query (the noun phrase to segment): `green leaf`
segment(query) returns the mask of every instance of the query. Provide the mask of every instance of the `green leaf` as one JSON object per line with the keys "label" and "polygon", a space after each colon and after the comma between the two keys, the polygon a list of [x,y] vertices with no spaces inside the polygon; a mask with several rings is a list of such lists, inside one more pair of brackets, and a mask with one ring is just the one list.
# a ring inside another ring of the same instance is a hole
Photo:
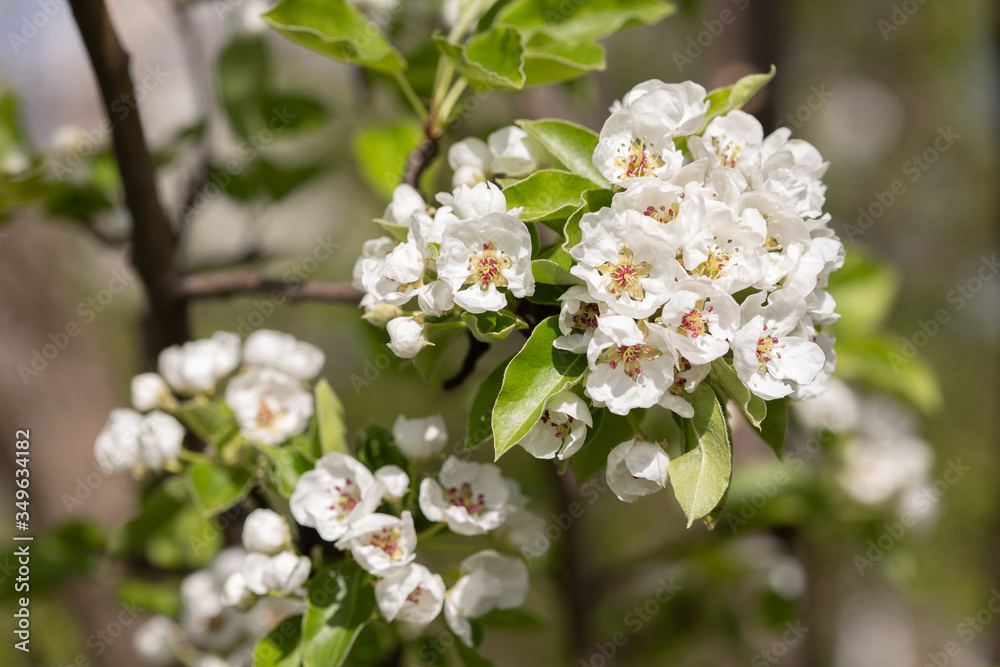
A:
{"label": "green leaf", "polygon": [[893,268],[858,248],[853,248],[845,257],[844,265],[830,276],[828,290],[836,301],[837,311],[841,316],[835,326],[838,340],[861,338],[882,329],[892,311],[900,287],[900,276]]}
{"label": "green leaf", "polygon": [[273,121],[280,132],[300,132],[312,130],[320,127],[326,118],[327,113],[324,105],[316,99],[306,95],[294,93],[268,93],[262,98],[260,112],[269,125]]}
{"label": "green leaf", "polygon": [[593,155],[598,143],[598,135],[585,127],[565,121],[549,119],[533,121],[523,120],[515,122],[543,146],[550,154],[570,172],[583,177],[600,186],[604,186],[608,182],[593,164]]}
{"label": "green leaf", "polygon": [[716,117],[741,108],[748,102],[769,82],[773,79],[776,73],[776,68],[772,65],[769,73],[744,76],[732,86],[720,88],[710,92],[706,98],[710,105],[702,126],[695,134],[701,134],[712,120]]}
{"label": "green leaf", "polygon": [[374,222],[380,226],[385,231],[398,242],[403,243],[407,241],[409,230],[408,226],[390,222],[380,219],[375,219]]}
{"label": "green leaf", "polygon": [[[419,144],[424,134],[420,124],[415,121],[403,121],[389,124],[369,125],[363,126],[356,131],[352,140],[352,154],[366,183],[377,193],[387,199],[391,198],[393,191],[401,182],[408,154]],[[399,241],[405,241],[405,236]]]}
{"label": "green leaf", "polygon": [[594,184],[590,179],[563,171],[549,169],[539,171],[505,189],[504,193],[508,208],[524,207],[520,219],[526,222],[559,222],[550,226],[557,232],[561,232],[567,217],[580,207],[582,193],[593,188]]}
{"label": "green leaf", "polygon": [[712,362],[711,369],[711,378],[736,404],[753,427],[759,431],[767,413],[767,402],[753,394],[749,390],[738,376],[733,368],[725,359],[719,358]]}
{"label": "green leaf", "polygon": [[599,39],[613,34],[631,25],[654,23],[675,11],[674,5],[656,0],[593,0],[569,2],[565,0],[515,0],[498,13],[497,22],[517,26],[529,37],[541,32],[560,40],[578,41]]}
{"label": "green leaf", "polygon": [[301,637],[303,621],[303,614],[287,617],[268,634],[259,641],[254,651],[254,658],[253,663],[255,667],[297,667],[301,664]]}
{"label": "green leaf", "polygon": [[837,377],[859,380],[876,389],[891,393],[914,405],[925,412],[933,412],[941,406],[943,400],[938,379],[933,369],[918,356],[907,355],[905,346],[911,343],[900,337],[886,333],[866,337],[861,339],[838,340],[835,347],[838,357]]}
{"label": "green leaf", "polygon": [[390,430],[378,425],[368,425],[361,432],[356,448],[358,460],[374,471],[386,465],[394,465],[404,469],[408,468],[406,459],[395,445],[393,436]]}
{"label": "green leaf", "polygon": [[587,438],[582,448],[569,459],[578,482],[582,483],[606,467],[608,455],[614,447],[635,437],[634,429],[625,416],[616,415],[604,408],[600,408],[593,411],[594,426],[588,430]]}
{"label": "green leaf", "polygon": [[368,21],[359,9],[346,0],[283,0],[276,7],[262,16],[264,20],[290,40],[327,56],[344,62],[360,64],[375,70],[391,74],[405,69],[406,63],[400,54],[385,38],[376,26]]}
{"label": "green leaf", "polygon": [[270,447],[261,445],[260,447],[268,457],[268,466],[266,471],[273,490],[284,498],[290,498],[296,487],[298,481],[302,474],[314,468],[315,463],[294,447]]}
{"label": "green leaf", "polygon": [[537,616],[529,612],[522,609],[494,609],[485,615],[480,619],[484,626],[489,627],[514,629],[535,628],[544,627],[545,623]]}
{"label": "green leaf", "polygon": [[477,340],[488,343],[497,342],[504,339],[514,331],[528,328],[527,322],[507,310],[497,312],[489,311],[481,313],[475,313],[463,312],[461,316],[462,321],[468,326],[469,330]]}
{"label": "green leaf", "polygon": [[543,39],[533,39],[526,48],[524,69],[526,80],[525,86],[536,86],[571,80],[593,71],[601,71],[606,68],[605,47],[592,41],[565,42],[545,39],[543,35],[538,35]]}
{"label": "green leaf", "polygon": [[503,382],[503,377],[507,367],[513,357],[510,357],[493,369],[480,386],[473,400],[469,415],[468,424],[467,446],[472,447],[477,445],[492,437],[492,415],[495,403]]}
{"label": "green leaf", "polygon": [[309,606],[302,622],[302,646],[301,650],[304,667],[337,667],[343,664],[358,634],[375,610],[374,589],[362,570],[352,563],[342,563],[316,575],[310,583],[308,597]]}
{"label": "green leaf", "polygon": [[319,438],[322,455],[333,452],[349,453],[347,442],[347,431],[344,419],[344,408],[341,402],[325,378],[316,383],[315,391]]}
{"label": "green leaf", "polygon": [[463,45],[454,44],[435,34],[434,41],[439,50],[454,63],[459,72],[476,88],[481,90],[504,89],[521,89],[525,84],[524,64],[525,50],[521,34],[516,28],[509,26],[499,26],[473,36]]}
{"label": "green leaf", "polygon": [[116,595],[119,601],[130,603],[149,612],[175,617],[180,613],[181,606],[179,596],[179,579],[168,578],[163,581],[151,581],[138,577],[127,577],[117,586]]}
{"label": "green leaf", "polygon": [[300,186],[321,172],[322,168],[317,165],[311,165],[300,167],[283,167],[266,160],[261,159],[256,161],[253,166],[254,185],[256,190],[266,193],[271,199],[278,201],[284,198]]}
{"label": "green leaf", "polygon": [[430,381],[441,362],[448,354],[448,350],[456,338],[466,330],[466,324],[460,320],[442,323],[441,326],[429,325],[425,328],[427,332],[427,337],[430,344],[420,351],[417,356],[412,359],[415,369],[425,381]]}
{"label": "green leaf", "polygon": [[583,284],[582,280],[572,274],[553,260],[544,258],[532,260],[532,272],[536,283],[552,285],[561,285],[566,286]]}
{"label": "green leaf", "polygon": [[493,662],[482,657],[475,649],[467,647],[462,641],[456,641],[455,644],[456,651],[462,663],[466,667],[493,667]]}
{"label": "green leaf", "polygon": [[760,432],[762,438],[772,449],[778,457],[782,457],[788,421],[788,405],[790,399],[785,398],[769,401],[767,405],[767,414],[761,425]]}
{"label": "green leaf", "polygon": [[238,431],[234,416],[230,408],[222,400],[209,403],[196,399],[188,404],[183,404],[176,409],[173,414],[180,421],[196,436],[205,443],[216,446],[228,439]]}
{"label": "green leaf", "polygon": [[553,347],[554,339],[561,335],[557,316],[551,316],[539,323],[524,346],[511,361],[506,370],[492,418],[496,455],[497,459],[525,435],[540,417],[546,401],[552,395],[574,384],[588,367],[585,355],[573,354]]}
{"label": "green leaf", "polygon": [[594,189],[583,193],[584,204],[568,218],[563,231],[565,240],[562,247],[567,252],[581,241],[582,234],[579,224],[583,216],[587,213],[596,211],[611,204],[612,196],[612,191],[608,189]]}
{"label": "green leaf", "polygon": [[688,528],[695,520],[707,515],[714,510],[724,496],[730,480],[732,452],[727,430],[725,413],[715,393],[708,385],[703,383],[690,396],[696,412],[692,418],[683,420],[688,446],[694,445],[693,449],[669,462],[670,479],[676,497],[688,520]]}
{"label": "green leaf", "polygon": [[200,462],[189,467],[186,472],[186,479],[194,504],[204,516],[214,516],[235,504],[245,496],[251,485],[254,476],[245,470],[226,467],[210,462]]}
{"label": "green leaf", "polygon": [[261,110],[263,106],[264,93],[270,74],[269,61],[264,41],[259,37],[240,37],[230,42],[219,56],[217,67],[217,83],[222,103],[234,132],[244,140],[260,128],[262,121]]}

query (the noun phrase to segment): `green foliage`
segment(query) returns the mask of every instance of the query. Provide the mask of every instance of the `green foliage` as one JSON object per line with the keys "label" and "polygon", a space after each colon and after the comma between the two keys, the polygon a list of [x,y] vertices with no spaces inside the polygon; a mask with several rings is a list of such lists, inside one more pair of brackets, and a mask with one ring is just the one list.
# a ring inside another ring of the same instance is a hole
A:
{"label": "green foliage", "polygon": [[567,42],[550,38],[540,33],[533,37],[527,45],[525,51],[524,71],[526,80],[526,86],[536,86],[571,80],[593,71],[603,71],[606,67],[606,53],[603,45],[590,41]]}
{"label": "green foliage", "polygon": [[706,98],[709,103],[709,108],[702,126],[696,134],[701,134],[715,117],[727,114],[731,111],[740,109],[748,102],[769,82],[773,79],[776,73],[776,68],[772,65],[769,73],[744,76],[731,86],[723,87],[710,92]]}
{"label": "green foliage", "polygon": [[461,316],[462,321],[467,325],[470,332],[477,340],[488,343],[498,342],[504,339],[514,331],[528,328],[527,323],[521,318],[506,310],[502,310],[497,312],[489,311],[478,313],[463,312]]}
{"label": "green foliage", "polygon": [[524,60],[524,47],[520,31],[508,26],[499,26],[472,37],[463,45],[457,45],[439,36],[435,36],[435,44],[444,56],[450,59],[460,73],[476,88],[482,90],[505,89],[520,89],[525,85]]}
{"label": "green foliage", "polygon": [[592,188],[593,184],[590,179],[567,172],[549,169],[538,171],[504,189],[504,193],[509,208],[520,207],[524,209],[519,217],[525,222],[543,222],[558,232],[562,232],[565,219],[581,206],[581,193]]}
{"label": "green foliage", "polygon": [[199,511],[206,516],[213,516],[227,509],[241,500],[249,491],[254,475],[243,469],[220,465],[210,461],[196,463],[188,468],[185,476],[191,493],[191,497]]}
{"label": "green foliage", "polygon": [[755,429],[760,430],[763,421],[767,413],[767,402],[753,394],[739,378],[731,364],[724,359],[720,358],[712,361],[710,374],[712,380],[739,408],[748,421]]}
{"label": "green foliage", "polygon": [[510,357],[498,365],[489,373],[480,386],[475,396],[469,413],[468,426],[467,445],[471,447],[479,444],[492,437],[492,416],[495,403],[500,391],[506,369],[513,357]]}
{"label": "green foliage", "polygon": [[[56,592],[62,589],[73,579],[93,573],[100,562],[105,548],[105,535],[99,526],[79,521],[73,521],[61,525],[52,531],[30,543],[30,590],[34,595],[46,592]],[[8,602],[22,596],[27,589],[16,591],[12,578],[17,574],[18,555],[16,551],[28,542],[15,542],[13,546],[0,553],[0,562],[6,565],[10,579],[0,594],[0,602]]]}
{"label": "green foliage", "polygon": [[405,69],[406,64],[400,53],[386,40],[377,27],[370,23],[356,7],[346,0],[282,0],[277,6],[263,16],[264,20],[290,40],[324,55],[345,62],[358,64],[381,72],[392,73]]}
{"label": "green foliage", "polygon": [[503,8],[498,15],[496,22],[515,26],[530,38],[541,33],[556,39],[572,42],[601,39],[632,25],[653,23],[671,14],[676,9],[672,4],[655,0],[589,0],[585,2],[566,2],[562,0],[515,0]]}
{"label": "green foliage", "polygon": [[[536,283],[566,286],[584,284],[581,279],[573,275],[564,267],[552,259],[543,258],[532,261],[532,272]],[[556,247],[556,251],[561,250]]]}
{"label": "green foliage", "polygon": [[492,418],[496,454],[497,459],[525,435],[540,417],[545,404],[549,397],[575,383],[587,367],[586,357],[553,348],[554,339],[561,335],[558,325],[558,318],[553,316],[539,323],[522,349],[511,361],[506,370]]}
{"label": "green foliage", "polygon": [[732,455],[725,411],[714,391],[707,385],[703,383],[690,395],[695,411],[693,418],[683,420],[685,435],[688,451],[683,455],[670,461],[669,466],[670,479],[677,499],[688,519],[688,525],[712,512],[723,498],[730,481]]}
{"label": "green foliage", "polygon": [[333,452],[348,453],[347,432],[343,405],[325,378],[318,381],[315,387],[316,411],[320,449],[321,455]]}
{"label": "green foliage", "polygon": [[308,608],[302,620],[301,651],[303,667],[336,667],[343,664],[356,638],[375,610],[374,589],[366,574],[353,563],[343,563],[318,573],[309,583],[308,596]]}
{"label": "green foliage", "polygon": [[375,425],[368,425],[362,431],[358,440],[356,450],[356,458],[371,469],[375,470],[386,465],[394,465],[403,469],[407,469],[407,461],[395,445],[392,433],[389,429]]}
{"label": "green foliage", "polygon": [[196,400],[180,406],[174,412],[174,416],[186,426],[191,432],[205,443],[216,447],[237,433],[238,429],[234,416],[230,408],[222,400],[212,401]]}
{"label": "green foliage", "polygon": [[598,143],[598,135],[589,129],[566,121],[547,119],[534,121],[521,120],[516,123],[536,140],[568,171],[583,177],[600,187],[608,182],[593,164],[593,153]]}
{"label": "green foliage", "polygon": [[[424,134],[419,122],[406,120],[387,124],[364,125],[355,132],[352,141],[352,154],[366,183],[377,193],[386,198],[391,198],[393,191],[401,182],[408,154],[417,146]],[[397,240],[405,241],[406,229],[403,225],[403,235],[401,239],[396,231],[388,230]],[[384,227],[393,223],[378,221]]]}
{"label": "green foliage", "polygon": [[254,651],[254,667],[299,667],[302,663],[301,641],[303,621],[303,615],[294,615],[285,619],[267,635],[259,641]]}

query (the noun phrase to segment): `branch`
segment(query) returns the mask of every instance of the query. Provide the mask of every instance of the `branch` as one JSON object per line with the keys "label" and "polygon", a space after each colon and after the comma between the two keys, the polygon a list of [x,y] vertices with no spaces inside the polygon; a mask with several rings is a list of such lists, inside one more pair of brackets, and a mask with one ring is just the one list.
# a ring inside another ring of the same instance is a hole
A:
{"label": "branch", "polygon": [[[70,0],[74,16],[87,50],[111,125],[114,151],[122,181],[126,205],[133,221],[131,260],[144,286],[148,299],[147,355],[151,357],[166,346],[188,340],[188,321],[186,303],[174,297],[169,278],[174,273],[172,230],[159,200],[156,186],[154,165],[145,140],[134,87],[129,72],[129,57],[122,48],[110,20],[104,0]],[[130,111],[122,113],[122,107]]]}
{"label": "branch", "polygon": [[411,186],[419,190],[419,180],[422,174],[436,155],[439,147],[439,140],[428,134],[408,156],[407,159],[403,177],[403,183]]}
{"label": "branch", "polygon": [[258,293],[271,293],[274,297],[286,302],[313,301],[333,302],[357,305],[364,294],[345,282],[319,281],[303,281],[286,280],[264,275],[259,270],[251,268],[243,270],[222,273],[186,275],[176,277],[172,286],[173,293],[180,299],[203,298],[224,298],[235,294]]}
{"label": "branch", "polygon": [[461,367],[457,373],[451,378],[444,382],[443,387],[447,391],[458,387],[474,373],[478,360],[490,350],[490,344],[477,339],[468,331],[469,345]]}

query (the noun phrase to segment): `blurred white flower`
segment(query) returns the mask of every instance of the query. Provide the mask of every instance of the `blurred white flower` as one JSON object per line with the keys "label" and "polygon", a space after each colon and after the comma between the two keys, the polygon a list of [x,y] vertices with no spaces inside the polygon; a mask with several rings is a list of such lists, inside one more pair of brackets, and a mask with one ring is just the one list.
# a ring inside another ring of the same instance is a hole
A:
{"label": "blurred white flower", "polygon": [[662,490],[667,483],[669,458],[658,444],[631,439],[616,446],[609,454],[607,463],[606,480],[611,489],[619,499],[625,502],[633,502],[640,497]]}
{"label": "blurred white flower", "polygon": [[157,408],[166,407],[173,397],[170,388],[160,375],[156,373],[143,373],[131,378],[131,400],[134,408],[141,412],[147,412]]}
{"label": "blurred white flower", "polygon": [[240,363],[240,339],[236,334],[228,332],[216,332],[211,338],[198,340],[166,348],[160,353],[158,363],[159,373],[176,392],[182,394],[190,394],[212,391],[220,379],[232,372]]}
{"label": "blurred white flower", "polygon": [[132,645],[137,655],[144,661],[152,665],[165,667],[175,664],[177,657],[177,651],[183,643],[183,633],[178,625],[172,619],[159,614],[154,616],[137,628],[132,638]]}
{"label": "blurred white flower", "polygon": [[489,463],[463,462],[450,456],[444,463],[437,478],[425,478],[421,483],[419,495],[420,508],[426,518],[432,521],[446,521],[450,530],[460,535],[475,535],[484,534],[500,526],[506,519],[510,492],[497,466]]}
{"label": "blurred white flower", "polygon": [[469,619],[478,618],[495,609],[507,610],[521,606],[526,598],[529,582],[527,567],[520,559],[501,555],[494,550],[488,548],[465,559],[461,565],[463,575],[448,592],[444,604],[446,622],[451,630],[468,646],[472,646],[472,631]]}
{"label": "blurred white flower", "polygon": [[421,418],[408,419],[402,415],[398,415],[392,427],[392,431],[396,446],[404,456],[411,460],[420,460],[429,458],[441,452],[447,444],[448,434],[443,417],[439,414]]}
{"label": "blurred white flower", "polygon": [[313,379],[321,370],[325,361],[325,355],[319,348],[311,344],[297,339],[293,335],[271,330],[257,330],[248,336],[243,346],[243,358],[244,364],[255,366],[267,366],[275,368],[295,378],[305,381]]}
{"label": "blurred white flower", "polygon": [[269,509],[259,508],[250,513],[245,520],[242,533],[243,546],[247,551],[273,555],[285,549],[289,546],[291,539],[289,528],[284,518],[279,514]]}
{"label": "blurred white flower", "polygon": [[361,567],[372,574],[383,576],[414,561],[417,538],[410,511],[403,511],[401,518],[384,514],[370,514],[353,523],[345,534],[334,544],[338,549],[351,551],[352,555]]}
{"label": "blurred white flower", "polygon": [[227,385],[225,399],[234,414],[242,435],[248,439],[270,445],[276,445],[305,431],[314,410],[313,394],[303,388],[302,382],[281,371],[269,367],[259,366],[249,368],[231,380]]}
{"label": "blurred white flower", "polygon": [[423,627],[435,619],[441,611],[445,593],[445,585],[440,575],[433,574],[425,567],[416,563],[411,563],[386,576],[376,583],[375,588],[376,599],[380,612],[387,622],[398,621],[405,624]]}

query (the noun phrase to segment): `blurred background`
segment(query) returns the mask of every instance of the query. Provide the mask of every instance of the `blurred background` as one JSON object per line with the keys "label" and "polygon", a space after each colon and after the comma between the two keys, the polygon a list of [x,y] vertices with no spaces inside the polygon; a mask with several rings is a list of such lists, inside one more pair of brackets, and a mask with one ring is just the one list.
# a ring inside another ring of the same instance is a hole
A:
{"label": "blurred background", "polygon": [[[690,529],[670,492],[622,505],[596,478],[579,489],[518,449],[500,462],[535,498],[553,548],[533,563],[527,614],[488,632],[482,652],[498,665],[798,665],[850,667],[973,666],[1000,664],[1000,499],[997,415],[1000,290],[996,260],[998,203],[998,6],[987,0],[846,0],[836,3],[747,0],[686,0],[664,22],[623,32],[606,41],[608,69],[568,84],[488,97],[452,129],[445,142],[486,133],[520,118],[560,117],[599,130],[611,102],[642,80],[696,81],[711,89],[776,64],[778,74],[749,108],[769,131],[785,125],[829,159],[827,207],[849,255],[832,288],[845,315],[838,332],[841,363],[830,401],[798,411],[782,463],[751,433],[737,431],[735,472],[726,512],[712,532],[699,522]],[[0,662],[9,665],[138,665],[129,637],[142,622],[121,605],[140,596],[147,611],[175,611],[168,577],[152,588],[103,555],[108,534],[136,513],[139,485],[126,477],[105,477],[94,462],[92,444],[111,408],[128,404],[128,378],[148,367],[140,340],[144,302],[122,242],[129,229],[94,79],[68,6],[60,0],[2,0],[0,9],[0,172],[0,389],[1,497],[13,496],[15,429],[31,428],[32,530],[38,536],[32,578],[33,652],[16,652],[9,631],[0,645]],[[109,5],[131,62],[147,138],[158,160],[161,195],[183,237],[177,263],[191,271],[251,262],[277,275],[347,281],[363,241],[381,235],[376,225],[420,128],[391,82],[315,55],[266,30],[257,16],[268,4],[251,0],[112,0]],[[191,309],[193,335],[274,327],[319,345],[327,354],[326,376],[345,404],[351,428],[442,411],[456,448],[463,447],[467,410],[485,369],[516,350],[517,336],[494,347],[471,380],[445,394],[440,386],[462,363],[464,341],[450,348],[428,380],[384,349],[385,336],[346,304],[275,305],[265,295],[198,302]],[[247,148],[237,113],[240,92],[219,83],[242,78],[293,105],[297,118],[272,139]],[[436,3],[404,2],[395,40],[403,46],[424,39],[440,11]],[[12,556],[0,548],[1,613],[9,625],[14,606]],[[206,560],[168,544],[156,546],[179,575]],[[16,178],[40,160],[49,171],[46,185]],[[447,165],[424,179],[433,192],[447,187]],[[7,544],[13,528],[4,520],[0,535]],[[487,445],[475,457],[492,459]]]}

